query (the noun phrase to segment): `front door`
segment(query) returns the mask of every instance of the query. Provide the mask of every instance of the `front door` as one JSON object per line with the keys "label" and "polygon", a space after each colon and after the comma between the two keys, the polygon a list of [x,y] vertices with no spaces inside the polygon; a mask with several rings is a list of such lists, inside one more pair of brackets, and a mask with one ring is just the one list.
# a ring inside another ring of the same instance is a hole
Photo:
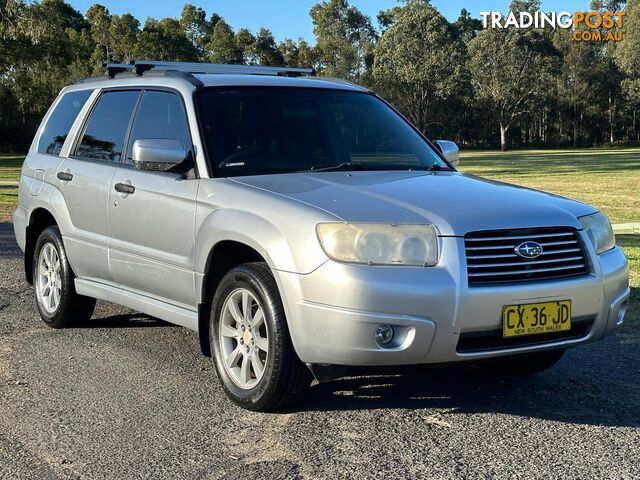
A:
{"label": "front door", "polygon": [[177,172],[156,172],[139,170],[132,164],[132,144],[139,139],[179,139],[188,151],[192,150],[189,130],[182,99],[173,92],[148,90],[143,92],[133,123],[123,164],[116,171],[110,190],[109,215],[111,236],[109,254],[109,263],[112,276],[121,287],[134,292],[161,299],[183,308],[194,309],[196,305],[194,267],[195,221],[195,202],[199,180]]}

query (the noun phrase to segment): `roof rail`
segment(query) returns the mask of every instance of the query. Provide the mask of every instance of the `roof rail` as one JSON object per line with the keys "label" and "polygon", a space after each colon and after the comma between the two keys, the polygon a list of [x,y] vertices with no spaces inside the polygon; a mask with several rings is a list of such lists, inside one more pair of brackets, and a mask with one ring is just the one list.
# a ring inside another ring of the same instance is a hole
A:
{"label": "roof rail", "polygon": [[[204,86],[203,82],[190,73],[182,71],[174,70],[152,70],[143,71],[142,76],[145,77],[176,77],[181,78],[187,81],[197,88]],[[123,74],[117,76],[119,79]]]}
{"label": "roof rail", "polygon": [[114,78],[117,74],[125,72],[132,72],[141,76],[144,72],[152,70],[157,71],[178,71],[193,74],[239,74],[254,75],[285,76],[296,77],[305,75],[310,76],[316,75],[315,69],[309,68],[300,68],[257,66],[222,64],[178,62],[138,60],[131,64],[106,64],[106,75],[110,78]]}
{"label": "roof rail", "polygon": [[368,90],[368,89],[348,80],[343,79],[338,77],[320,76],[318,77],[314,77],[314,79],[325,81],[342,85],[345,85],[359,88],[363,90]]}

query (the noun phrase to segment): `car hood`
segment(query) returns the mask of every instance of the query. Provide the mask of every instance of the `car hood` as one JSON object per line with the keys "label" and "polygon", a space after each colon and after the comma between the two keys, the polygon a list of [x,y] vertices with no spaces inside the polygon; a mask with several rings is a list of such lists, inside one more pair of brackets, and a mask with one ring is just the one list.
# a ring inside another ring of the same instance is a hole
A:
{"label": "car hood", "polygon": [[436,225],[441,235],[463,235],[470,231],[547,226],[570,226],[582,228],[576,217],[593,213],[595,209],[582,203],[547,193],[456,172],[414,172],[408,171],[394,172],[366,171],[362,172],[333,172],[299,173],[238,177],[232,177],[231,180],[317,207],[338,217],[347,222],[413,223],[430,223]]}

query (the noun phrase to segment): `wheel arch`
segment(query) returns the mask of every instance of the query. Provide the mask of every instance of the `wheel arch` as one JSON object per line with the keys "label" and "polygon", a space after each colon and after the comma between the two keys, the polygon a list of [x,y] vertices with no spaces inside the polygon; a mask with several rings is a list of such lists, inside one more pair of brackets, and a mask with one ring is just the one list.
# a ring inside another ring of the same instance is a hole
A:
{"label": "wheel arch", "polygon": [[54,215],[49,209],[42,207],[36,207],[30,214],[26,229],[25,240],[24,266],[26,279],[29,284],[33,284],[33,258],[35,246],[40,235],[48,226],[59,225],[58,221]]}
{"label": "wheel arch", "polygon": [[256,262],[263,262],[268,263],[264,257],[258,250],[244,242],[236,240],[221,240],[211,248],[205,264],[200,294],[200,301],[198,305],[198,330],[200,346],[203,354],[210,357],[211,353],[209,342],[209,317],[213,296],[220,282],[226,273],[234,267],[243,263]]}
{"label": "wheel arch", "polygon": [[204,355],[209,355],[208,327],[209,311],[215,288],[222,277],[230,268],[241,263],[256,261],[265,262],[271,270],[278,269],[292,271],[296,269],[295,262],[290,246],[281,231],[272,223],[263,217],[245,210],[225,208],[212,211],[199,225],[196,236],[194,259],[196,274],[196,291],[198,307],[198,320],[200,344]]}
{"label": "wheel arch", "polygon": [[[244,209],[222,208],[213,211],[200,222],[197,228],[194,257],[195,271],[196,300],[198,307],[198,322],[200,343],[204,354],[209,355],[208,323],[212,298],[219,281],[230,268],[238,264],[255,261],[264,261],[273,273],[286,313],[288,313],[288,303],[279,278],[278,272],[305,274],[314,270],[326,260],[315,235],[315,229],[307,228],[312,222],[304,222],[281,225],[273,220],[272,212],[268,215],[260,215]],[[287,314],[287,322],[290,334],[292,323],[291,318]],[[291,232],[287,236],[287,229],[298,229]]]}

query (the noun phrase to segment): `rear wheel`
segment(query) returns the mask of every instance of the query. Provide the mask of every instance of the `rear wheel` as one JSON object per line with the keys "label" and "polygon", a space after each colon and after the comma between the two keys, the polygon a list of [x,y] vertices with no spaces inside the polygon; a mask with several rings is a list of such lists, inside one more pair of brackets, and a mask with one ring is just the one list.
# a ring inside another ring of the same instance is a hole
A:
{"label": "rear wheel", "polygon": [[268,266],[263,263],[247,263],[233,268],[222,279],[215,294],[211,309],[209,330],[210,345],[219,379],[228,397],[243,408],[259,411],[270,411],[285,408],[300,400],[310,383],[310,373],[298,358],[293,348],[277,286]]}
{"label": "rear wheel", "polygon": [[44,323],[53,328],[63,328],[88,320],[93,313],[95,306],[95,299],[79,295],[75,292],[74,275],[68,261],[58,226],[51,226],[42,231],[38,239],[34,250],[33,269],[33,282],[35,290],[37,307]]}
{"label": "rear wheel", "polygon": [[559,349],[557,350],[552,350],[502,357],[492,360],[489,365],[491,369],[500,374],[511,376],[528,376],[545,371],[553,367],[561,358],[566,350]]}

